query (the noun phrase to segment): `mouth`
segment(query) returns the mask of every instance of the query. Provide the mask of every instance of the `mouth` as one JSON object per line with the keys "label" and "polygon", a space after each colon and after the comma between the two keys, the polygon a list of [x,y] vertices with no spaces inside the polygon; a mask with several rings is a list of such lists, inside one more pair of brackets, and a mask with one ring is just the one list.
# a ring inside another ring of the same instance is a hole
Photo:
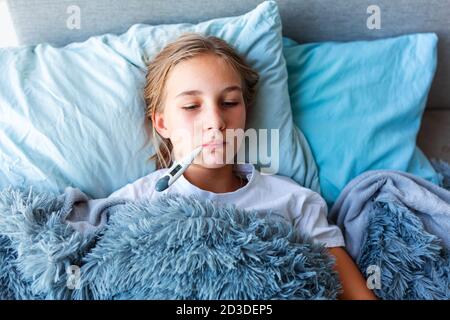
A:
{"label": "mouth", "polygon": [[228,143],[224,141],[213,141],[206,143],[202,144],[203,147],[212,148],[216,148],[225,146]]}

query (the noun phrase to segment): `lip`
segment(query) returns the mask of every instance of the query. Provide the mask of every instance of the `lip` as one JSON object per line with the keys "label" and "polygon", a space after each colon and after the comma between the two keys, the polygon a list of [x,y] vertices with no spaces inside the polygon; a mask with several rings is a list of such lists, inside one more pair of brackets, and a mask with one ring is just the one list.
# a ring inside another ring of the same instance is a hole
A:
{"label": "lip", "polygon": [[201,145],[204,147],[219,147],[224,145],[228,143],[224,141],[213,141],[209,142]]}

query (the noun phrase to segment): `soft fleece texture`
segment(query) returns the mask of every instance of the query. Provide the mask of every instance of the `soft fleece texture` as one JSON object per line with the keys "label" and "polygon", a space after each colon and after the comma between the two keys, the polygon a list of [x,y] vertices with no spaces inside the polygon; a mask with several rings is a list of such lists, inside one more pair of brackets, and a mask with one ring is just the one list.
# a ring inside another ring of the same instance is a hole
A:
{"label": "soft fleece texture", "polygon": [[[0,192],[0,299],[252,299],[335,299],[341,287],[333,266],[334,262],[324,246],[317,245],[306,239],[300,239],[291,224],[277,214],[250,212],[197,199],[174,194],[155,201],[135,201],[109,206],[107,212],[109,219],[108,223],[94,232],[80,233],[66,223],[66,219],[71,220],[73,206],[67,206],[67,196],[8,188]],[[70,290],[67,286],[68,277],[67,268],[72,265],[79,266],[81,278],[78,289]]]}
{"label": "soft fleece texture", "polygon": [[433,162],[441,178],[441,188],[428,181],[410,174],[391,170],[377,170],[369,171],[352,180],[344,189],[330,212],[330,217],[343,230],[346,240],[346,249],[358,264],[362,273],[369,277],[375,275],[367,270],[371,266],[379,267],[381,287],[374,290],[381,299],[402,299],[435,299],[446,300],[450,298],[450,187],[447,183],[450,178],[450,167],[448,163],[438,160]]}

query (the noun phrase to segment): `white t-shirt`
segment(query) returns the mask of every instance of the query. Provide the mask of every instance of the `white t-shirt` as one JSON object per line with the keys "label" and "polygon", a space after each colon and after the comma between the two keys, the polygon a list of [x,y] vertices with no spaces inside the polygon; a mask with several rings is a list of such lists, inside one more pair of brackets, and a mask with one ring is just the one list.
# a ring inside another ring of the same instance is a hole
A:
{"label": "white t-shirt", "polygon": [[259,210],[266,212],[270,210],[276,211],[293,223],[295,228],[300,234],[309,236],[313,241],[324,244],[328,247],[346,246],[341,231],[336,225],[330,225],[327,220],[327,206],[325,200],[317,193],[298,184],[290,178],[278,175],[263,175],[251,164],[235,164],[233,169],[237,175],[248,178],[247,184],[239,189],[232,192],[222,193],[215,193],[201,189],[191,183],[182,175],[167,189],[162,192],[157,192],[154,187],[159,178],[167,172],[167,168],[155,171],[129,184],[111,194],[108,198],[117,197],[133,200],[148,198],[155,199],[163,195],[175,193],[186,195],[197,195],[201,198],[235,205],[238,209]]}

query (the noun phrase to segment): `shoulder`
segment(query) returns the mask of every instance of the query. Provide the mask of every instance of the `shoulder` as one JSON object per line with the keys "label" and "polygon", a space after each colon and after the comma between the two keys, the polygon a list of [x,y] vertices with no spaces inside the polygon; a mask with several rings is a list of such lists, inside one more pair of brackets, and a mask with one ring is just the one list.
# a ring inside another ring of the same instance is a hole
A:
{"label": "shoulder", "polygon": [[156,181],[169,169],[165,168],[163,169],[157,170],[126,185],[117,190],[110,195],[109,198],[115,197],[124,198],[131,200],[137,200],[142,198],[151,197],[155,187]]}

